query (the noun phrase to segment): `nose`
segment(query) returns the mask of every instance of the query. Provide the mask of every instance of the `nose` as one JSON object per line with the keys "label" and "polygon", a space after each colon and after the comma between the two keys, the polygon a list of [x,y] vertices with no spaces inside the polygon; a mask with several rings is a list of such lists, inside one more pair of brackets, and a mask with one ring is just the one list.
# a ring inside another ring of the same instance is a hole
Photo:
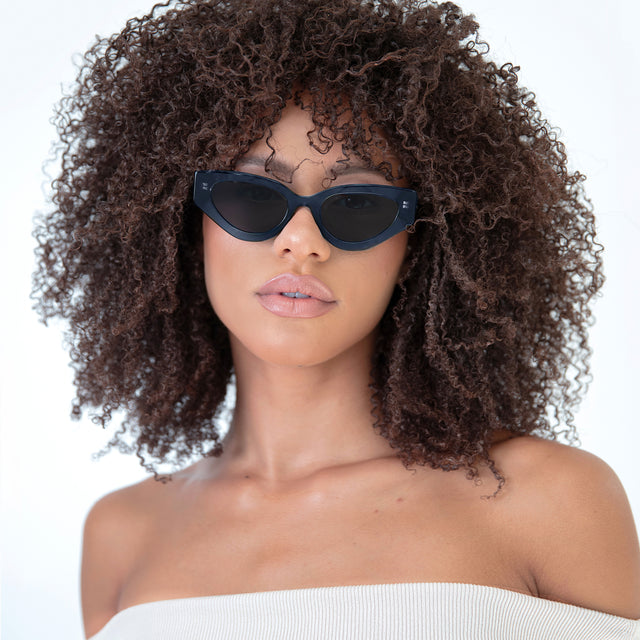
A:
{"label": "nose", "polygon": [[313,217],[309,207],[299,207],[291,219],[274,240],[274,249],[280,257],[289,257],[303,263],[308,257],[320,262],[325,262],[330,256],[332,246],[323,236]]}

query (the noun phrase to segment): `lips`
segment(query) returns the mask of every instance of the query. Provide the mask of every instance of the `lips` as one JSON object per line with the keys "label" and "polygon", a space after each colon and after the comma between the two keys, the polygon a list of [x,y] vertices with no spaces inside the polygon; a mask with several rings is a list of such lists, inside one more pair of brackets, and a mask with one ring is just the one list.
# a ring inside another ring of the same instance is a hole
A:
{"label": "lips", "polygon": [[271,279],[261,286],[257,293],[258,300],[263,307],[274,314],[282,317],[313,318],[323,315],[332,309],[336,302],[334,294],[326,284],[313,276],[308,275],[298,276],[291,274],[282,274]]}

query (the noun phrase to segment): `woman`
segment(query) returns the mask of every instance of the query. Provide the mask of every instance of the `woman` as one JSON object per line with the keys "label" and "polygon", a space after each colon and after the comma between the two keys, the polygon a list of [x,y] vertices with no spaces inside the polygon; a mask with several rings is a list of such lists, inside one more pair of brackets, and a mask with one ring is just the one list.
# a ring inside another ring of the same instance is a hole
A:
{"label": "woman", "polygon": [[[640,637],[640,558],[637,537],[624,492],[610,469],[591,455],[551,440],[564,427],[573,435],[572,414],[588,374],[585,330],[590,318],[588,303],[603,282],[593,217],[580,188],[581,175],[568,172],[564,152],[509,66],[499,69],[484,57],[475,37],[477,25],[451,4],[308,0],[189,3],[156,10],[89,52],[75,94],[62,106],[59,128],[64,147],[62,173],[55,185],[56,210],[39,230],[41,312],[70,319],[78,394],[75,411],[93,407],[104,424],[118,408],[129,415],[113,445],[130,446],[155,477],[107,496],[94,505],[85,525],[82,589],[87,638],[339,637],[460,638],[487,637],[629,638]],[[231,376],[237,390],[230,427],[223,438],[217,427]],[[199,460],[168,477],[152,462],[186,464],[195,453]]]}

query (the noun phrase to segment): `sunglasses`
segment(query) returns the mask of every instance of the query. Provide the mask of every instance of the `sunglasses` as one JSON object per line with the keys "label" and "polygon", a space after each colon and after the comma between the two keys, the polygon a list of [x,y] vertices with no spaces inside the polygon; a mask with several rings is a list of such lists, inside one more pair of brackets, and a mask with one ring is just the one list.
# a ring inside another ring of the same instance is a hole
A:
{"label": "sunglasses", "polygon": [[417,198],[416,191],[387,185],[364,184],[336,186],[310,196],[299,196],[277,180],[242,172],[230,171],[195,171],[193,199],[196,205],[223,229],[236,238],[249,241],[262,241],[276,236],[286,225],[300,207],[308,207],[324,238],[337,248],[348,250],[364,250],[381,243],[405,229],[414,222]]}

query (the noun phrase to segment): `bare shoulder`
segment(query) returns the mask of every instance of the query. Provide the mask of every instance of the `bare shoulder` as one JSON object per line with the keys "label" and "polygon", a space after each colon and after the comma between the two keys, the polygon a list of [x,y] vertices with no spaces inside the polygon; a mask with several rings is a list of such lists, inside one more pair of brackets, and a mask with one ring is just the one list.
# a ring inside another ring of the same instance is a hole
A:
{"label": "bare shoulder", "polygon": [[522,541],[521,552],[535,582],[540,596],[635,619],[640,617],[640,551],[636,529],[628,500],[619,479],[610,467],[598,457],[585,451],[555,442],[532,437],[521,437],[506,441],[495,446],[491,453],[506,479],[504,502],[514,517],[510,519],[517,529],[516,534]]}
{"label": "bare shoulder", "polygon": [[162,502],[162,485],[151,478],[108,494],[96,502],[87,515],[84,528],[81,581],[82,608],[86,636],[90,637],[99,631],[118,610],[118,602],[121,586],[138,554],[146,532]]}

